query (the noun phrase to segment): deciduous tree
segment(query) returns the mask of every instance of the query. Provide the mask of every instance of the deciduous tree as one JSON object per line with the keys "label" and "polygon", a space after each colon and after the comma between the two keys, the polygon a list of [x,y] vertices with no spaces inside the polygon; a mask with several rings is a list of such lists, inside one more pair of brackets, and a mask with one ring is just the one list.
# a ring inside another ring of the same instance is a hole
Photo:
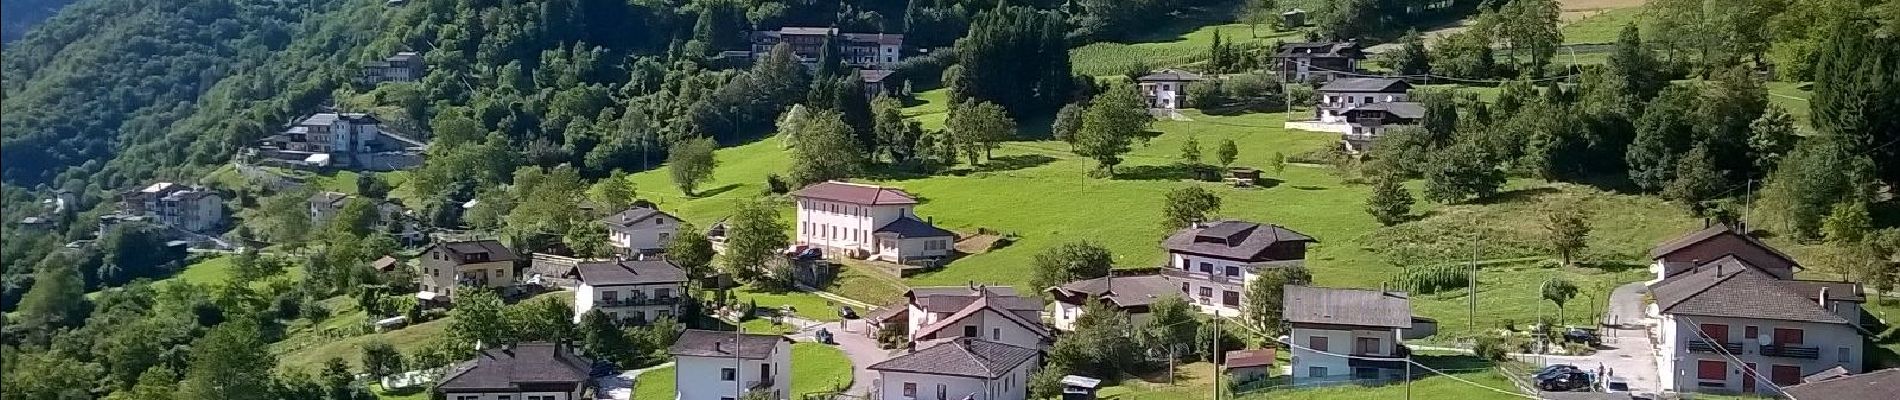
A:
{"label": "deciduous tree", "polygon": [[1366,211],[1384,226],[1391,226],[1404,222],[1410,217],[1409,213],[1414,200],[1409,191],[1402,186],[1403,179],[1389,174],[1380,174],[1374,181],[1371,194],[1367,200]]}
{"label": "deciduous tree", "polygon": [[687,196],[695,196],[696,190],[700,185],[711,179],[718,162],[713,154],[717,146],[712,139],[705,137],[697,137],[676,142],[669,152],[667,162],[671,177],[676,186]]}
{"label": "deciduous tree", "polygon": [[1299,266],[1265,268],[1260,275],[1246,284],[1246,293],[1242,301],[1242,314],[1244,322],[1256,331],[1265,333],[1270,336],[1276,336],[1286,332],[1282,323],[1284,289],[1285,285],[1306,285],[1312,283],[1312,276],[1308,270]]}
{"label": "deciduous tree", "polygon": [[1163,228],[1170,231],[1183,228],[1196,223],[1208,221],[1221,209],[1221,200],[1219,196],[1201,186],[1195,185],[1172,190],[1164,196],[1163,205]]}
{"label": "deciduous tree", "polygon": [[1113,256],[1108,250],[1091,242],[1081,241],[1065,243],[1039,252],[1031,262],[1034,270],[1030,283],[1033,287],[1046,289],[1073,281],[1097,278],[1108,276],[1113,266]]}
{"label": "deciduous tree", "polygon": [[1592,227],[1589,221],[1592,216],[1590,212],[1582,207],[1577,199],[1564,199],[1547,203],[1544,212],[1545,216],[1544,227],[1548,246],[1552,251],[1557,252],[1565,265],[1571,265],[1574,256],[1585,249]]}
{"label": "deciduous tree", "polygon": [[708,276],[708,268],[715,254],[711,243],[704,233],[694,225],[688,222],[682,222],[666,245],[666,253],[667,259],[685,270],[689,276],[697,278]]}
{"label": "deciduous tree", "polygon": [[745,279],[757,276],[769,261],[790,243],[786,236],[787,229],[779,217],[779,213],[768,203],[762,200],[751,200],[740,203],[732,216],[726,221],[727,245],[724,257],[726,272]]}

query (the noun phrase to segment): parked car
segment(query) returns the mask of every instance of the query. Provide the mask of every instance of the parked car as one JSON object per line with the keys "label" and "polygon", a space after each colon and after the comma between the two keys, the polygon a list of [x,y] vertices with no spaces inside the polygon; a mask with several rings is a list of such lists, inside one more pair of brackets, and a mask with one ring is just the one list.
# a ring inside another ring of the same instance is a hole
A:
{"label": "parked car", "polygon": [[1603,387],[1603,391],[1607,393],[1629,393],[1630,389],[1629,384],[1626,378],[1618,376],[1614,376],[1604,379]]}
{"label": "parked car", "polygon": [[858,319],[859,317],[855,310],[850,306],[846,305],[840,307],[839,314],[842,319]]}
{"label": "parked car", "polygon": [[1592,389],[1592,383],[1593,379],[1589,373],[1577,371],[1554,374],[1539,380],[1536,383],[1539,389],[1545,391],[1554,391],[1558,392],[1567,391],[1587,391]]}
{"label": "parked car", "polygon": [[1596,333],[1589,330],[1574,328],[1569,328],[1563,335],[1565,342],[1582,343],[1594,347],[1602,345],[1601,339]]}
{"label": "parked car", "polygon": [[1551,376],[1558,374],[1572,372],[1583,372],[1580,368],[1570,364],[1553,364],[1541,368],[1532,374],[1532,381],[1541,381]]}

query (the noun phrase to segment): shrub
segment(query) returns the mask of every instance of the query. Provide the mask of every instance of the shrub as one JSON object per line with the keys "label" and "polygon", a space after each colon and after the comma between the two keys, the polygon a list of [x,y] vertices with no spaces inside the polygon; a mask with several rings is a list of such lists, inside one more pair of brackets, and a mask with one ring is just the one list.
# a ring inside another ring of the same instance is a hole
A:
{"label": "shrub", "polygon": [[1511,346],[1504,337],[1493,335],[1484,335],[1477,338],[1473,349],[1475,354],[1482,358],[1493,361],[1504,361],[1507,357],[1511,350]]}
{"label": "shrub", "polygon": [[1468,287],[1469,279],[1469,272],[1467,266],[1455,264],[1448,264],[1439,266],[1408,268],[1393,280],[1396,286],[1417,294],[1427,294]]}

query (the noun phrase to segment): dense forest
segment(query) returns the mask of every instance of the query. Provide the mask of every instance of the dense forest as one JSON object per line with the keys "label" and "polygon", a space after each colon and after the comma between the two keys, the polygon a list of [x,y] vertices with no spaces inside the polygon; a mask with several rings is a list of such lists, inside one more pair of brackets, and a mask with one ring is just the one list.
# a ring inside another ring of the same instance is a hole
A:
{"label": "dense forest", "polygon": [[73,0],[15,0],[0,3],[0,43],[10,42],[24,36],[28,31],[56,13],[63,7],[70,4]]}

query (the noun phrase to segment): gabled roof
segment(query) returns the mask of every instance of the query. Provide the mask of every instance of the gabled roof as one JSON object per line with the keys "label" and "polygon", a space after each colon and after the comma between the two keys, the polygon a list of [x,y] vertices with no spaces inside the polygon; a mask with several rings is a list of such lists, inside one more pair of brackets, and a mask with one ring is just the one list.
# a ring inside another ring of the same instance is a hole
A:
{"label": "gabled roof", "polygon": [[668,351],[670,355],[679,356],[724,357],[738,357],[746,359],[765,359],[771,357],[779,343],[792,341],[784,336],[689,329],[683,332]]}
{"label": "gabled roof", "polygon": [[863,205],[902,205],[919,203],[910,194],[900,189],[872,185],[833,181],[828,181],[807,186],[792,193],[793,197],[809,198]]}
{"label": "gabled roof", "polygon": [[342,201],[351,197],[349,194],[338,192],[328,191],[324,191],[312,195],[308,200],[311,204],[319,204],[339,208]]}
{"label": "gabled roof", "polygon": [[868,84],[876,83],[880,83],[886,78],[895,72],[891,70],[876,70],[862,69],[857,71],[862,81]]}
{"label": "gabled roof", "polygon": [[794,27],[789,26],[780,28],[779,33],[783,34],[800,35],[824,35],[835,34],[838,30],[837,28],[827,27]]}
{"label": "gabled roof", "polygon": [[903,238],[946,237],[954,237],[955,233],[935,226],[927,222],[908,216],[901,216],[875,230],[874,234],[888,234]]}
{"label": "gabled roof", "polygon": [[1300,43],[1286,43],[1281,45],[1273,56],[1277,58],[1292,57],[1337,58],[1363,58],[1362,54],[1358,52],[1358,44],[1351,42],[1304,42]]}
{"label": "gabled roof", "polygon": [[[1026,299],[1031,301],[1035,299],[1017,298],[1000,298],[987,295],[982,295],[955,313],[938,320],[936,323],[919,328],[918,332],[914,332],[912,337],[926,337],[941,331],[948,327],[957,325],[961,320],[986,310],[992,311],[1006,319],[1019,325],[1044,338],[1048,338],[1053,335],[1038,321],[1031,321],[1012,311],[1018,311],[1008,307],[1022,305]],[[1033,310],[1042,310],[1037,301],[1038,306]]]}
{"label": "gabled roof", "polygon": [[872,43],[882,45],[902,45],[904,38],[904,34],[884,33],[843,33],[839,35],[846,41],[860,43]]}
{"label": "gabled roof", "polygon": [[1391,93],[1404,93],[1411,88],[1411,84],[1396,78],[1382,78],[1349,77],[1335,79],[1320,87],[1319,92],[1356,92]]}
{"label": "gabled roof", "polygon": [[1196,74],[1188,71],[1176,69],[1162,69],[1140,77],[1136,81],[1145,82],[1172,82],[1201,81],[1206,79],[1202,75]]}
{"label": "gabled roof", "polygon": [[1363,110],[1374,111],[1382,111],[1403,119],[1419,119],[1423,118],[1425,111],[1422,103],[1412,102],[1384,102],[1382,103],[1374,103],[1355,107],[1347,111]]}
{"label": "gabled roof", "polygon": [[1104,277],[1070,282],[1047,289],[1060,301],[1068,302],[1086,297],[1101,299],[1122,307],[1148,306],[1161,298],[1180,295],[1180,282],[1161,275],[1142,275],[1140,276]]}
{"label": "gabled roof", "polygon": [[1290,323],[1305,323],[1406,328],[1413,326],[1409,297],[1405,293],[1370,290],[1314,287],[1297,285],[1288,285],[1284,287],[1283,319]]}
{"label": "gabled roof", "polygon": [[1806,296],[1793,292],[1785,282],[1731,258],[1724,258],[1730,262],[1710,263],[1696,269],[1651,285],[1649,289],[1660,312],[1664,314],[1762,319],[1852,325],[1853,323],[1826,309]]}
{"label": "gabled roof", "polygon": [[1751,245],[1759,248],[1799,268],[1799,263],[1792,257],[1750,235],[1740,233],[1725,223],[1715,223],[1703,229],[1663,243],[1659,245],[1650,252],[1650,259],[1657,259],[1718,237],[1730,235],[1738,237]]}
{"label": "gabled roof", "polygon": [[1806,399],[1849,400],[1885,400],[1894,398],[1896,388],[1900,388],[1900,368],[1892,368],[1855,375],[1851,375],[1788,387],[1783,389],[1784,394],[1795,398]]}
{"label": "gabled roof", "polygon": [[1190,253],[1239,260],[1254,260],[1262,257],[1264,251],[1276,244],[1286,242],[1316,242],[1312,237],[1276,225],[1234,220],[1224,220],[1200,227],[1188,227],[1175,232],[1163,241],[1163,247],[1174,252]]}
{"label": "gabled roof", "polygon": [[962,286],[949,286],[945,287],[923,287],[910,289],[905,295],[922,310],[937,313],[953,313],[964,309],[981,297],[989,297],[991,304],[1002,309],[1012,311],[1039,311],[1043,309],[1043,305],[1039,299],[1020,296],[1014,287]]}
{"label": "gabled roof", "polygon": [[1275,360],[1276,354],[1276,349],[1271,347],[1258,349],[1227,351],[1225,357],[1225,362],[1223,367],[1228,369],[1237,368],[1264,367],[1272,366]]}
{"label": "gabled roof", "polygon": [[938,375],[947,375],[990,379],[999,378],[1034,358],[1040,353],[1036,350],[970,338],[959,338],[871,365],[870,370]]}
{"label": "gabled roof", "polygon": [[609,260],[605,261],[584,261],[576,264],[576,269],[584,283],[594,286],[629,285],[685,282],[687,278],[686,273],[669,261],[661,260]]}
{"label": "gabled roof", "polygon": [[637,231],[643,229],[652,229],[656,227],[637,227],[636,225],[655,217],[666,217],[677,221],[678,219],[662,211],[647,207],[634,207],[597,220],[610,230],[624,232]]}
{"label": "gabled roof", "polygon": [[519,391],[523,385],[546,384],[579,385],[588,380],[592,361],[573,354],[564,346],[543,342],[520,343],[510,348],[494,348],[479,352],[473,360],[460,363],[436,389],[445,392],[460,392],[498,390],[510,390]]}
{"label": "gabled roof", "polygon": [[[490,262],[501,261],[513,261],[518,258],[517,254],[497,240],[479,240],[475,241],[439,242],[430,247],[441,247],[453,254],[458,255],[488,253]],[[425,253],[429,250],[425,249]]]}

